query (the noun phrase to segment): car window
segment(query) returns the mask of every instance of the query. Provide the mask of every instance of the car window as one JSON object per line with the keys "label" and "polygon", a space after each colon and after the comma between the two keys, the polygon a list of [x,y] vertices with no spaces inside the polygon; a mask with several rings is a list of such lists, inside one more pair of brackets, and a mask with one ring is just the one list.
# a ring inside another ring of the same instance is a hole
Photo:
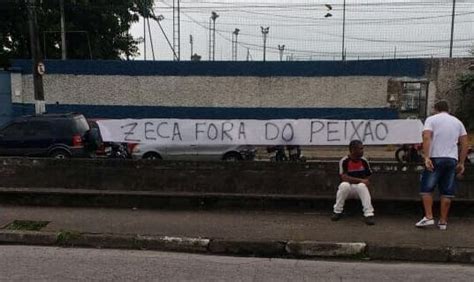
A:
{"label": "car window", "polygon": [[83,115],[78,115],[80,116],[75,117],[75,129],[77,133],[83,134],[89,130],[90,128],[88,123],[86,119]]}
{"label": "car window", "polygon": [[40,137],[51,136],[52,134],[52,130],[51,125],[49,122],[45,121],[30,121],[27,125],[25,131],[25,135],[30,136],[36,136]]}
{"label": "car window", "polygon": [[24,128],[25,124],[24,122],[19,122],[21,123],[13,123],[10,125],[4,128],[0,133],[1,134],[5,137],[14,137],[23,136],[24,132]]}

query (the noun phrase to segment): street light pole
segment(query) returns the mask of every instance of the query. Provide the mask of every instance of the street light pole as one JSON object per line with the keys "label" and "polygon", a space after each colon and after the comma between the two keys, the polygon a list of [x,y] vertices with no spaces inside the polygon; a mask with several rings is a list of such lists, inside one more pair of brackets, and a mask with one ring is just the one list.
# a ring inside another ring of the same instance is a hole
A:
{"label": "street light pole", "polygon": [[215,47],[216,43],[215,38],[216,29],[215,28],[215,24],[216,20],[219,16],[216,12],[212,11],[210,20],[211,19],[213,24],[212,29],[212,60],[215,61]]}
{"label": "street light pole", "polygon": [[280,53],[280,63],[283,59],[283,55],[285,47],[285,45],[278,45],[278,49]]}
{"label": "street light pole", "polygon": [[269,32],[269,27],[265,27],[265,29],[262,25],[261,27],[261,31],[263,36],[263,60],[265,63],[266,59],[266,44],[267,36]]}
{"label": "street light pole", "polygon": [[233,61],[237,61],[238,37],[239,31],[240,33],[240,29],[237,28],[233,31],[232,36],[232,59]]}
{"label": "street light pole", "polygon": [[193,54],[193,36],[191,35],[189,35],[189,40],[191,52],[189,53],[191,53],[190,56],[190,60],[192,60]]}
{"label": "street light pole", "polygon": [[455,14],[455,10],[456,0],[453,0],[452,13],[451,31],[450,46],[449,57],[452,58],[453,45],[454,29]]}

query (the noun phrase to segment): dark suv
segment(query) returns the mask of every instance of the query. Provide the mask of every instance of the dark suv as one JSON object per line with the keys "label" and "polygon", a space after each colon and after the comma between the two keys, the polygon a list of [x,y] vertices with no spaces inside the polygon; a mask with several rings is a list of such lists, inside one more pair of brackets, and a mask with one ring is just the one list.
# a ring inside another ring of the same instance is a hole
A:
{"label": "dark suv", "polygon": [[73,113],[66,114],[48,114],[20,117],[13,120],[0,128],[0,155],[5,156],[43,156],[63,159],[73,157],[84,157],[88,156],[85,146],[84,141],[89,131],[89,126],[83,114]]}

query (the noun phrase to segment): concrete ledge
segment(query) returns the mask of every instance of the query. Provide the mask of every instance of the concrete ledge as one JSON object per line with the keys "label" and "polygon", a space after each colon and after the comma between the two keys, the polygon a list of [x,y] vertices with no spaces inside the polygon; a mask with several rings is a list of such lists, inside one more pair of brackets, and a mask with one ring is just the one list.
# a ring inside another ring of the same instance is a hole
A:
{"label": "concrete ledge", "polygon": [[49,232],[31,231],[6,230],[5,230],[0,230],[0,244],[14,244],[37,245],[56,245],[57,241],[57,234]]}
{"label": "concrete ledge", "polygon": [[449,249],[450,255],[450,261],[452,262],[465,263],[474,264],[474,248],[451,248]]}
{"label": "concrete ledge", "polygon": [[[336,193],[340,180],[336,162],[279,163],[265,162],[206,162],[164,161],[160,162],[121,160],[66,160],[15,158],[0,158],[0,175],[2,187],[21,188],[40,188],[82,190],[113,191],[121,191],[125,194],[129,192],[149,193],[187,193],[243,195],[249,194],[297,196],[302,197],[312,196],[333,198]],[[373,199],[386,200],[418,200],[420,165],[405,166],[395,163],[371,162],[374,173],[371,182],[375,188],[371,191]],[[474,173],[473,166],[467,166],[464,178],[460,182],[456,199],[474,200]]]}
{"label": "concrete ledge", "polygon": [[141,246],[145,249],[156,250],[176,251],[181,252],[191,252],[202,253],[207,252],[210,241],[209,239],[197,238],[179,237],[159,236],[145,236],[137,235],[136,240],[137,244]]}
{"label": "concrete ledge", "polygon": [[448,248],[442,247],[437,248],[435,247],[402,246],[391,246],[373,245],[369,245],[367,251],[369,259],[384,260],[393,260],[416,261],[441,262],[446,262],[450,261],[450,252]]}
{"label": "concrete ledge", "polygon": [[92,234],[69,231],[52,232],[32,231],[20,231],[0,230],[0,244],[17,244],[32,245],[78,247],[130,249],[167,251],[247,256],[272,257],[309,258],[319,257],[382,260],[391,261],[395,260],[429,262],[449,262],[474,264],[474,248],[462,248],[402,246],[374,245],[359,242],[347,243],[308,241],[256,241],[215,239],[180,237],[136,235],[132,234]]}
{"label": "concrete ledge", "polygon": [[[266,210],[331,211],[334,203],[335,195],[325,196],[245,193],[247,194],[224,193],[157,192],[149,191],[128,191],[81,189],[10,187],[0,187],[0,203],[14,205],[55,206],[88,207],[107,207],[159,209],[205,210],[234,209]],[[389,200],[373,197],[372,200],[378,214],[392,214],[396,215],[407,214],[421,214],[420,198],[413,199],[404,198]],[[450,212],[454,216],[474,216],[474,200],[456,198]],[[360,200],[348,200],[345,208],[346,212],[360,212]],[[440,205],[434,205],[435,213]]]}
{"label": "concrete ledge", "polygon": [[253,256],[272,257],[281,257],[287,255],[285,248],[286,242],[276,241],[251,241],[229,240],[216,239],[210,241],[209,248],[209,252],[217,254],[249,255]]}
{"label": "concrete ledge", "polygon": [[366,249],[366,244],[361,242],[349,243],[318,242],[314,241],[289,241],[286,246],[286,251],[291,255],[299,257],[303,256],[312,257],[364,257]]}

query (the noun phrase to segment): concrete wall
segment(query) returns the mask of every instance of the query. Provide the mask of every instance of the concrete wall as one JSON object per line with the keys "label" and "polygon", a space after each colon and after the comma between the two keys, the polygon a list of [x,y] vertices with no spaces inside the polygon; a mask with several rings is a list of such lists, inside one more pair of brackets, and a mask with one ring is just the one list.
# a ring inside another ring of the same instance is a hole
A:
{"label": "concrete wall", "polygon": [[[24,159],[2,159],[0,167],[1,187],[88,189],[122,191],[136,191],[162,193],[190,193],[209,194],[216,193],[228,195],[236,194],[247,195],[314,197],[325,199],[334,199],[339,180],[337,162],[315,163],[285,163],[251,162],[230,163],[222,162],[155,162],[108,160],[76,160]],[[420,167],[404,167],[391,163],[372,163],[372,168],[375,172],[371,180],[373,188],[371,192],[375,200],[419,200]],[[468,165],[465,177],[460,183],[457,195],[457,199],[474,200],[474,167]]]}
{"label": "concrete wall", "polygon": [[[427,104],[429,110],[436,99],[448,99],[455,110],[460,100],[455,90],[457,77],[467,71],[472,59],[459,59],[350,61],[346,62],[192,62],[110,61],[46,61],[47,73],[44,77],[46,107],[49,112],[72,111],[84,112],[88,117],[131,118],[158,117],[195,118],[256,118],[260,119],[277,118],[328,118],[343,119],[366,118],[385,119],[398,117],[398,110],[389,108],[388,97],[392,94],[400,100],[401,88],[393,86],[404,81],[427,81],[429,85]],[[22,73],[12,73],[12,97],[15,115],[28,114],[33,111],[33,87],[30,62],[21,60],[14,63],[14,67]]]}
{"label": "concrete wall", "polygon": [[[69,110],[87,112],[88,116],[117,118],[128,117],[222,118],[329,118],[342,119],[359,118],[388,119],[397,117],[397,112],[388,107],[387,97],[388,81],[394,77],[407,77],[418,80],[424,76],[426,67],[424,60],[397,60],[329,62],[178,62],[82,61],[46,61],[47,73],[44,77],[46,105],[48,111],[62,111]],[[26,114],[33,110],[33,96],[31,68],[28,61],[16,61],[14,67],[22,70],[21,85],[15,80],[12,97],[17,114]]]}
{"label": "concrete wall", "polygon": [[[181,77],[173,76],[155,76],[145,77],[123,76],[61,75],[53,74],[44,77],[45,99],[47,104],[69,104],[114,105],[161,106],[206,107],[285,107],[302,108],[315,107],[370,108],[387,107],[387,82],[390,77],[380,76],[320,77],[218,77],[196,76]],[[24,75],[22,79],[22,95],[14,97],[16,103],[26,102],[33,103],[32,75]]]}

